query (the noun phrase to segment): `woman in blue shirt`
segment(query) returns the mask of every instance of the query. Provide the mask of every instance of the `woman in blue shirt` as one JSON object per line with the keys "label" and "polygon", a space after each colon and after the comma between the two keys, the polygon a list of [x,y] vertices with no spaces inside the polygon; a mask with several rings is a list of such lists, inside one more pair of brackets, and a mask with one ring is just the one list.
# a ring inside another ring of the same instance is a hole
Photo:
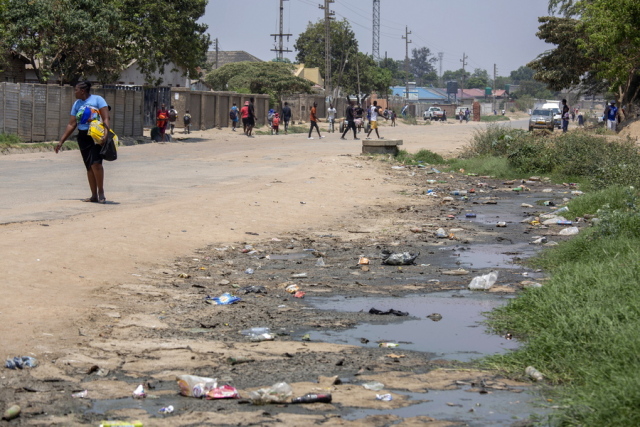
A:
{"label": "woman in blue shirt", "polygon": [[92,83],[86,81],[75,84],[75,95],[77,99],[72,108],[71,115],[65,131],[55,149],[57,154],[67,138],[78,128],[77,139],[82,157],[87,171],[87,175],[91,192],[91,197],[83,200],[85,202],[106,203],[103,186],[104,176],[104,170],[102,164],[102,158],[100,154],[101,146],[95,143],[93,139],[88,133],[90,122],[96,116],[88,107],[97,110],[105,129],[102,144],[106,141],[110,125],[109,108],[104,98],[90,93]]}

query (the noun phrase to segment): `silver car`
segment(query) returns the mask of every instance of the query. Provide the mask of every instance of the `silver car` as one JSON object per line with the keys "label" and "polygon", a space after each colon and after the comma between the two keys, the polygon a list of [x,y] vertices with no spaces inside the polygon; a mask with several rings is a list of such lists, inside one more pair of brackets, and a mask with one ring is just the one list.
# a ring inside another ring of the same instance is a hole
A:
{"label": "silver car", "polygon": [[534,129],[546,129],[553,132],[554,128],[554,113],[552,110],[544,109],[537,109],[532,112],[529,122],[529,131],[532,131]]}

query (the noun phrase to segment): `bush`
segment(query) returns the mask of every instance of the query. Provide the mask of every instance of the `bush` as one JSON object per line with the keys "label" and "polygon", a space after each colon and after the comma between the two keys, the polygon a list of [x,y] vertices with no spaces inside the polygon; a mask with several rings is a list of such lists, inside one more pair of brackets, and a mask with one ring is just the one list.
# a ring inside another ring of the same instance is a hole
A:
{"label": "bush", "polygon": [[463,153],[462,157],[487,156],[503,156],[507,155],[512,145],[520,138],[527,134],[524,130],[514,129],[509,126],[503,125],[496,125],[492,124],[487,126],[485,130],[478,130],[474,133],[470,145],[466,147]]}

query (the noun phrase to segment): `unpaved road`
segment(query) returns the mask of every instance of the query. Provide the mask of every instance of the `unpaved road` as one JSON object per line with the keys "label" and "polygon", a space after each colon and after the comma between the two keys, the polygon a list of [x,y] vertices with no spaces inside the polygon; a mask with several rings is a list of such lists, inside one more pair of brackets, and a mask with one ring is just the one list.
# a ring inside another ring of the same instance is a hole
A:
{"label": "unpaved road", "polygon": [[[411,245],[396,233],[399,227],[406,231],[410,220],[399,221],[394,213],[406,208],[407,181],[395,179],[389,168],[360,156],[360,141],[340,141],[337,134],[310,141],[303,135],[245,137],[227,129],[196,132],[178,143],[148,144],[121,148],[118,161],[106,165],[106,205],[79,202],[88,192],[78,152],[17,154],[0,157],[0,238],[3,297],[0,301],[0,336],[4,356],[35,355],[42,365],[30,371],[3,371],[4,401],[27,402],[23,425],[82,425],[101,415],[87,416],[69,396],[70,391],[86,388],[98,399],[118,399],[131,395],[131,378],[160,381],[158,396],[176,396],[169,379],[180,373],[208,374],[212,369],[244,390],[257,388],[256,377],[266,386],[288,374],[297,395],[321,386],[309,382],[309,374],[324,378],[324,389],[332,387],[335,371],[364,375],[410,391],[454,387],[457,380],[469,385],[484,374],[473,371],[435,371],[426,357],[408,352],[390,363],[386,352],[310,342],[303,344],[286,339],[259,345],[260,364],[246,370],[221,366],[228,356],[255,356],[257,344],[231,339],[225,327],[239,329],[272,319],[274,327],[293,322],[292,327],[347,327],[363,319],[357,315],[329,318],[305,317],[303,308],[283,292],[285,281],[270,277],[269,297],[244,307],[243,315],[204,310],[201,294],[249,283],[237,276],[247,267],[236,256],[244,244],[255,244],[261,254],[298,250],[311,245],[326,249],[335,266],[348,267],[348,258],[334,252],[379,252],[373,247]],[[268,420],[261,411],[219,412],[216,418],[196,400],[177,417],[164,421],[154,418],[144,425],[254,424],[303,425],[321,422],[330,425],[358,425],[324,414],[323,405],[307,414],[294,411]],[[422,148],[450,156],[466,143],[479,124],[438,123],[428,126],[381,127],[383,137],[404,139],[404,149],[414,152]],[[334,399],[349,407],[373,407],[366,397],[349,386],[335,388]],[[422,223],[445,213],[436,200],[424,202]],[[85,383],[95,366],[109,370],[109,378]],[[419,416],[402,425],[448,425]],[[196,326],[216,332],[209,338],[186,336]],[[385,366],[400,363],[411,375],[388,374]],[[406,397],[396,395],[389,408],[408,405]],[[523,385],[504,380],[493,385],[499,390]],[[148,418],[131,409],[117,413],[122,417]],[[270,312],[278,300],[286,301],[284,313]],[[392,417],[370,425],[383,425],[400,420]],[[347,293],[358,295],[359,282]],[[375,292],[387,294],[391,288],[379,287]],[[308,364],[297,356],[309,352]],[[274,361],[284,353],[291,361]],[[440,289],[422,284],[420,290]],[[254,381],[237,379],[253,375]],[[331,239],[322,243],[318,236]]]}

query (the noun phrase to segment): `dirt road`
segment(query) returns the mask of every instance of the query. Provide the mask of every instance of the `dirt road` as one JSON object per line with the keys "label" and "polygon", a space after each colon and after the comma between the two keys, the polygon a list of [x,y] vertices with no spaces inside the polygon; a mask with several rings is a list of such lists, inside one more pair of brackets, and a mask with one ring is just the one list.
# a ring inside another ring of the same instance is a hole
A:
{"label": "dirt road", "polygon": [[[227,319],[222,311],[203,315],[203,307],[184,300],[190,292],[206,292],[232,284],[241,262],[224,254],[229,248],[273,242],[262,254],[293,249],[300,250],[314,241],[309,236],[328,236],[336,241],[325,250],[345,245],[344,251],[356,250],[348,241],[358,237],[357,250],[367,248],[360,236],[387,236],[386,244],[393,244],[393,234],[398,226],[394,213],[404,201],[398,194],[407,191],[406,182],[399,181],[377,163],[360,156],[360,141],[341,141],[338,134],[326,134],[326,139],[307,140],[305,135],[258,136],[251,139],[227,129],[191,133],[188,139],[179,134],[175,143],[121,147],[118,161],[106,165],[106,205],[79,202],[89,194],[78,152],[16,154],[0,158],[1,254],[3,297],[0,301],[0,335],[4,356],[35,355],[43,364],[31,372],[13,372],[2,377],[6,391],[35,381],[39,398],[25,413],[36,418],[33,423],[69,425],[88,422],[75,407],[75,415],[63,416],[74,404],[55,400],[55,382],[62,381],[83,388],[78,378],[95,373],[94,366],[110,370],[113,375],[90,391],[106,399],[131,395],[127,379],[147,374],[160,382],[177,374],[219,365],[205,355],[215,353],[215,360],[252,354],[254,343],[239,343],[224,334],[216,340],[192,338],[186,348],[178,331],[190,331],[195,324],[209,330],[233,322],[236,329],[272,318],[275,325],[297,319],[303,324],[304,309],[290,300],[292,313],[274,314],[256,301],[242,322],[237,315]],[[314,372],[331,386],[334,367],[346,365],[351,371],[370,371],[389,360],[385,354],[313,342],[292,347],[289,341],[262,344],[262,360],[282,354],[310,351],[314,354]],[[481,125],[452,123],[414,126],[380,127],[383,137],[402,139],[406,150],[413,152],[424,148],[446,156],[455,154]],[[426,358],[414,353],[405,360],[434,385],[438,380]],[[180,426],[215,421],[195,404],[180,420]],[[255,411],[233,416],[219,413],[219,423],[264,423]],[[367,407],[359,394],[347,388],[336,392],[344,404]],[[323,419],[323,415],[292,413],[283,424],[301,425]],[[358,314],[323,320],[325,327],[347,327],[361,320]],[[443,388],[458,380],[471,383],[478,373],[449,373]],[[310,388],[303,374],[291,376],[296,392]],[[398,395],[388,408],[408,406],[408,399]],[[262,374],[263,382],[275,381],[281,370]],[[304,363],[292,357],[291,368],[304,371]],[[176,418],[164,424],[154,420],[150,425],[179,425]],[[432,216],[443,213],[434,201]],[[269,292],[282,292],[283,280]],[[409,381],[390,377],[384,383]],[[119,415],[141,416],[123,409]],[[499,387],[521,386],[503,381]],[[346,363],[339,354],[352,354]],[[157,393],[176,395],[168,388]],[[215,274],[203,275],[206,269],[215,269]],[[416,384],[411,390],[420,391],[425,386]],[[239,385],[255,389],[254,382]],[[16,398],[12,392],[3,398]]]}

